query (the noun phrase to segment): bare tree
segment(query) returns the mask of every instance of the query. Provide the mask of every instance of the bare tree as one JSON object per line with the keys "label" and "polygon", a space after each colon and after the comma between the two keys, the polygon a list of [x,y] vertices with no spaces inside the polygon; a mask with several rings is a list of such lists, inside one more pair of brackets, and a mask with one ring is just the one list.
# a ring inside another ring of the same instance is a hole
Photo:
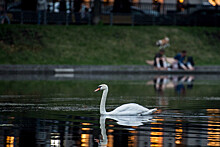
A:
{"label": "bare tree", "polygon": [[131,4],[129,0],[115,0],[114,3],[113,8],[113,12],[116,13],[130,13],[131,11]]}

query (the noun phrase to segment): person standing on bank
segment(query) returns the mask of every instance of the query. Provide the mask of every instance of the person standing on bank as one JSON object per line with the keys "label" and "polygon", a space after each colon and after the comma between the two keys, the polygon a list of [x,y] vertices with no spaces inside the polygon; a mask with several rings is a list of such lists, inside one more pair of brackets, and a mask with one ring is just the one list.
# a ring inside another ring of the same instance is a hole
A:
{"label": "person standing on bank", "polygon": [[38,24],[41,24],[42,19],[43,21],[43,23],[46,24],[46,18],[47,4],[47,0],[38,0],[37,3],[38,18]]}
{"label": "person standing on bank", "polygon": [[165,50],[164,49],[160,49],[159,51],[160,52],[156,54],[154,58],[154,67],[159,70],[166,70],[167,69],[167,65],[165,55],[164,56]]}
{"label": "person standing on bank", "polygon": [[7,20],[7,24],[10,24],[10,19],[7,14],[7,5],[8,7],[7,3],[8,5],[8,0],[3,1],[3,4],[0,5],[0,24],[4,24]]}

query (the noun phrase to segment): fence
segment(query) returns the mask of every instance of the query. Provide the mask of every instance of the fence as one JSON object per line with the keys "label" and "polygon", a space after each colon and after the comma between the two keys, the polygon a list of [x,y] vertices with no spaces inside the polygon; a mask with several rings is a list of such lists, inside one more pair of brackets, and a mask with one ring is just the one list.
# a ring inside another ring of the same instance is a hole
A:
{"label": "fence", "polygon": [[[156,5],[149,3],[133,3],[131,7],[131,13],[112,13],[113,7],[113,3],[102,3],[101,8],[101,12],[100,17],[101,23],[109,25],[181,25],[204,26],[220,26],[220,10],[218,7],[197,5],[188,5],[181,9],[178,9],[177,5],[171,4],[166,4]],[[39,22],[39,21],[43,24],[67,24],[65,25],[74,24],[92,24],[93,20],[93,15],[92,11],[86,12],[80,12],[74,13],[71,8],[64,12],[60,12],[56,10],[56,13],[53,8],[53,11],[50,10],[42,14],[35,11],[13,10],[8,10],[8,15],[12,23],[18,23],[22,24],[26,23],[31,24],[35,24]],[[84,3],[84,6],[91,8],[92,3]]]}

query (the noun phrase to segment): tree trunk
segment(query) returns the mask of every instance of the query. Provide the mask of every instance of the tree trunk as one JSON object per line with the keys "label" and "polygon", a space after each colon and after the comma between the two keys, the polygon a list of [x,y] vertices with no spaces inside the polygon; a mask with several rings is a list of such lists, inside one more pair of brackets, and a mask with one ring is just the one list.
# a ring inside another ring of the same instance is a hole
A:
{"label": "tree trunk", "polygon": [[94,24],[98,24],[100,21],[101,6],[101,1],[99,0],[94,0],[94,7],[93,18],[93,22]]}

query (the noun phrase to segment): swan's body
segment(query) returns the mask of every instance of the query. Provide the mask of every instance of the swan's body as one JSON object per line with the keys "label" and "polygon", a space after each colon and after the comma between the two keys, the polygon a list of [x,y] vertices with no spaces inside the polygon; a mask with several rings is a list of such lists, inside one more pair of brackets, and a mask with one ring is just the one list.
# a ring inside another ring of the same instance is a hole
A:
{"label": "swan's body", "polygon": [[127,103],[129,104],[124,104],[118,107],[112,111],[110,112],[106,112],[106,114],[113,115],[147,115],[152,113],[152,110],[150,110],[138,104],[134,103]]}
{"label": "swan's body", "polygon": [[118,107],[114,110],[110,112],[106,112],[105,105],[108,92],[108,86],[105,84],[103,84],[98,86],[98,89],[94,90],[96,91],[103,90],[103,91],[100,107],[100,114],[105,115],[147,115],[151,114],[157,110],[156,108],[150,110],[138,104],[134,103],[124,104]]}

